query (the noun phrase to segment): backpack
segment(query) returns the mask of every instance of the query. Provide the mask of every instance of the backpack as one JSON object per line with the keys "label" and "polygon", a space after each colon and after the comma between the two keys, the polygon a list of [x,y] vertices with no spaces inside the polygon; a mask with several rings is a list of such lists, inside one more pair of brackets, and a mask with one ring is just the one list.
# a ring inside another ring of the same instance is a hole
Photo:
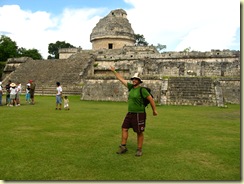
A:
{"label": "backpack", "polygon": [[147,106],[150,102],[147,98],[143,98],[142,93],[142,88],[145,88],[149,93],[152,97],[153,99],[153,95],[151,93],[151,89],[146,87],[141,87],[140,90],[140,94],[143,99],[144,106],[147,107]]}

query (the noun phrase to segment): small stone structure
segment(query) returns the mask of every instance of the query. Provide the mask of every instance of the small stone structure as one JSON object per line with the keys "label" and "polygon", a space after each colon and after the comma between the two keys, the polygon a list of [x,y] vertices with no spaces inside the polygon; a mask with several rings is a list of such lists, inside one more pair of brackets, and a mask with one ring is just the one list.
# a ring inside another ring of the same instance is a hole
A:
{"label": "small stone structure", "polygon": [[[51,94],[55,95],[56,83],[58,80],[64,88],[64,94],[81,94],[81,100],[122,101],[126,101],[128,97],[128,90],[116,80],[114,75],[110,70],[111,65],[129,81],[131,76],[135,73],[139,72],[143,80],[143,85],[151,88],[155,100],[158,104],[165,105],[214,105],[222,107],[227,103],[231,103],[240,104],[240,51],[222,50],[213,50],[206,52],[167,52],[159,53],[154,46],[134,46],[134,33],[126,17],[126,12],[120,9],[112,11],[95,26],[91,34],[92,50],[84,50],[80,48],[75,48],[59,49],[60,59],[52,60],[33,60],[29,58],[21,58],[9,59],[4,70],[3,82],[5,85],[9,78],[13,81],[22,83],[22,87],[31,79],[35,81],[37,85],[36,90],[37,94]],[[108,47],[110,43],[113,44],[112,48]]]}

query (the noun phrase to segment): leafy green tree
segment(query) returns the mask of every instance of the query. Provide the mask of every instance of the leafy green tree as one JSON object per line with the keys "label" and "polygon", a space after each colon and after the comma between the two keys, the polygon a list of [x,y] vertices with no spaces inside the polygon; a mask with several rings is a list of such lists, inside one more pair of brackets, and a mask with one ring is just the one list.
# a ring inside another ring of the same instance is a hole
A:
{"label": "leafy green tree", "polygon": [[64,41],[56,41],[56,43],[50,43],[48,47],[48,53],[51,55],[48,55],[48,59],[59,59],[59,49],[62,48],[75,48],[74,46],[69,43],[67,43]]}
{"label": "leafy green tree", "polygon": [[134,44],[137,46],[148,46],[148,42],[145,40],[144,35],[138,34],[133,35],[135,36],[136,43]]}
{"label": "leafy green tree", "polygon": [[0,78],[1,78],[3,71],[4,68],[6,64],[6,61],[10,58],[16,58],[26,56],[26,57],[30,57],[35,60],[39,59],[43,59],[41,55],[38,51],[37,49],[30,49],[28,50],[24,48],[18,48],[18,47],[15,41],[12,41],[11,38],[4,35],[1,35],[0,40]]}
{"label": "leafy green tree", "polygon": [[11,38],[8,37],[4,35],[1,35],[0,40],[0,61],[7,61],[8,57],[9,58],[17,57],[18,56],[18,52],[17,51],[18,47],[15,41],[12,41]]}
{"label": "leafy green tree", "polygon": [[4,62],[0,61],[0,81],[2,81],[2,76],[4,68],[5,68],[6,62]]}
{"label": "leafy green tree", "polygon": [[1,34],[0,41],[0,79],[1,79],[4,67],[5,67],[6,63],[6,62],[8,58],[17,57],[18,53],[17,52],[17,47],[18,49],[16,42],[12,41],[9,37],[2,35]]}
{"label": "leafy green tree", "polygon": [[[138,34],[133,35],[135,36],[136,43],[134,44],[137,46],[147,46],[150,44],[145,40],[144,35]],[[163,45],[158,43],[157,46],[154,46],[159,52],[164,49],[166,49],[166,45]]]}
{"label": "leafy green tree", "polygon": [[28,50],[24,48],[22,48],[22,47],[18,49],[18,53],[20,57],[30,57],[35,60],[39,60],[43,59],[41,54],[39,53],[37,49],[28,49]]}

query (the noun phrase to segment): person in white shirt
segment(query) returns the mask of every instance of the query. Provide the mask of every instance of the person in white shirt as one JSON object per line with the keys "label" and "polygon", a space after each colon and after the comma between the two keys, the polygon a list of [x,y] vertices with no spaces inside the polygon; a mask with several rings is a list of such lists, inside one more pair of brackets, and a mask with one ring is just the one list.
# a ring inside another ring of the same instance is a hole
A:
{"label": "person in white shirt", "polygon": [[56,111],[57,109],[61,110],[62,106],[62,88],[59,81],[58,83],[57,81],[56,85],[57,85],[56,91],[57,89],[56,98]]}
{"label": "person in white shirt", "polygon": [[26,86],[26,93],[25,98],[27,103],[31,103],[30,96],[30,84],[29,82]]}
{"label": "person in white shirt", "polygon": [[65,110],[69,110],[69,100],[67,96],[64,96],[64,108]]}
{"label": "person in white shirt", "polygon": [[16,97],[17,91],[16,84],[15,83],[11,83],[10,86],[10,105],[11,107],[15,105],[17,106],[16,101]]}
{"label": "person in white shirt", "polygon": [[16,101],[16,106],[20,106],[20,100],[21,90],[22,86],[21,88],[21,83],[18,82],[17,84],[17,88]]}

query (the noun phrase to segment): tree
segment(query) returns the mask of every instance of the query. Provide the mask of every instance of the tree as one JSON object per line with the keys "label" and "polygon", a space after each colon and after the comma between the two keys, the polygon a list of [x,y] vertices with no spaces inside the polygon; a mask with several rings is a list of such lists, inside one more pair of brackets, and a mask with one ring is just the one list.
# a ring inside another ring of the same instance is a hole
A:
{"label": "tree", "polygon": [[26,57],[30,57],[35,60],[38,59],[42,59],[42,57],[40,53],[39,53],[37,49],[32,49],[28,50],[24,48],[18,48],[18,47],[15,41],[12,41],[11,38],[4,35],[1,35],[0,40],[0,78],[1,78],[3,71],[4,68],[6,64],[6,61],[10,58],[16,58],[26,56]]}
{"label": "tree", "polygon": [[133,35],[135,36],[136,43],[134,44],[137,46],[148,46],[148,41],[147,43],[143,35],[137,34]]}
{"label": "tree", "polygon": [[187,47],[189,48],[186,48],[182,51],[185,52],[190,52],[191,51],[191,47]]}
{"label": "tree", "polygon": [[18,49],[18,53],[20,57],[30,57],[35,60],[39,60],[43,59],[41,54],[39,53],[37,49],[31,49],[27,50],[27,49],[21,47],[21,48]]}
{"label": "tree", "polygon": [[9,37],[2,35],[0,39],[0,61],[7,61],[8,58],[16,58],[26,56],[26,57],[30,57],[35,60],[38,59],[43,59],[41,55],[38,51],[37,49],[29,49],[29,50],[22,47],[20,48],[19,49],[15,41],[12,41]]}
{"label": "tree", "polygon": [[156,48],[159,52],[164,49],[166,49],[166,45],[163,45],[158,43],[158,45],[154,47],[156,47]]}
{"label": "tree", "polygon": [[[148,46],[149,44],[145,39],[143,35],[139,34],[135,34],[135,36],[134,34],[136,42],[135,45],[138,46]],[[164,49],[166,49],[166,45],[163,45],[158,43],[158,45],[156,46],[154,46],[159,52]]]}
{"label": "tree", "polygon": [[18,56],[18,52],[17,51],[18,47],[15,41],[13,41],[8,37],[4,35],[1,35],[0,42],[0,61],[7,61],[8,57],[9,58],[17,57]]}
{"label": "tree", "polygon": [[67,43],[64,41],[56,41],[56,43],[50,43],[48,47],[48,52],[50,55],[49,54],[48,59],[59,59],[59,49],[62,48],[75,48],[74,46],[69,43]]}

